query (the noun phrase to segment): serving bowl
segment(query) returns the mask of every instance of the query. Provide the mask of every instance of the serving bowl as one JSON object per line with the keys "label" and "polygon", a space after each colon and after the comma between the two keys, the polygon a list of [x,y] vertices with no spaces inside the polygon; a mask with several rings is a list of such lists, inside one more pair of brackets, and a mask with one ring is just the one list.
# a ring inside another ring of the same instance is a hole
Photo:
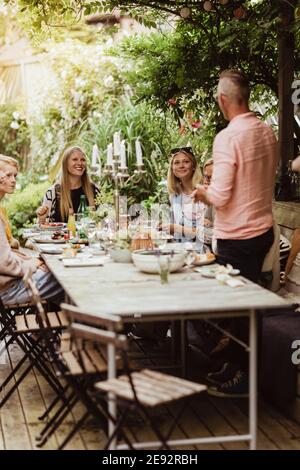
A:
{"label": "serving bowl", "polygon": [[185,263],[185,253],[182,251],[164,250],[160,252],[156,250],[137,250],[132,253],[132,258],[133,262],[137,269],[143,272],[148,273],[154,274],[159,273],[159,261],[158,263],[159,256],[169,256],[169,271],[174,272],[182,268]]}
{"label": "serving bowl", "polygon": [[113,261],[119,263],[131,263],[132,261],[132,255],[131,251],[127,249],[119,248],[114,247],[109,250],[109,253]]}

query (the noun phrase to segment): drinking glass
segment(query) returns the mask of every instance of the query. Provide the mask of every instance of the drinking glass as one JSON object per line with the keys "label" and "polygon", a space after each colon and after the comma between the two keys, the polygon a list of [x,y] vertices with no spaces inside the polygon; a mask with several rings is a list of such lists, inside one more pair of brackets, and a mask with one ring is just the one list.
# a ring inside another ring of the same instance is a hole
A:
{"label": "drinking glass", "polygon": [[188,274],[186,278],[186,280],[191,280],[192,278],[191,274],[192,272],[192,267],[195,260],[195,255],[194,251],[188,250],[187,252],[186,250],[185,262],[187,266],[187,270]]}
{"label": "drinking glass", "polygon": [[156,247],[161,251],[163,251],[166,247],[168,239],[167,237],[167,233],[163,231],[157,230],[156,229],[151,231],[151,237]]}
{"label": "drinking glass", "polygon": [[158,263],[160,278],[161,284],[167,284],[169,281],[170,261],[170,260],[169,256],[164,255],[160,254],[158,257]]}
{"label": "drinking glass", "polygon": [[99,243],[97,235],[97,230],[95,226],[90,226],[88,229],[87,233],[89,245],[89,247],[91,251],[95,251],[99,250]]}

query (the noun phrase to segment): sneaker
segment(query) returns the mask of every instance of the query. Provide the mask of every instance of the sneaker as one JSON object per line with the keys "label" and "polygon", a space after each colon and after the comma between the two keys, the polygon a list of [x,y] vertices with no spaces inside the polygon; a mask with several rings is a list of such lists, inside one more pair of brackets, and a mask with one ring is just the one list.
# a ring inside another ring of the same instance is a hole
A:
{"label": "sneaker", "polygon": [[221,336],[218,332],[212,330],[205,326],[200,322],[187,321],[187,337],[189,346],[193,349],[197,350],[208,358],[212,355],[217,355],[221,352],[228,346],[229,338]]}
{"label": "sneaker", "polygon": [[224,335],[223,335],[213,349],[212,348],[211,354],[212,356],[217,355],[221,354],[219,353],[224,353],[224,350],[228,347],[230,343],[230,339],[228,336]]}
{"label": "sneaker", "polygon": [[236,373],[239,369],[239,366],[236,365],[229,362],[225,362],[220,369],[214,372],[207,373],[206,380],[209,382],[213,384],[218,384],[226,382],[234,377]]}
{"label": "sneaker", "polygon": [[218,397],[239,398],[248,397],[249,393],[248,385],[248,378],[246,374],[242,371],[238,370],[233,378],[225,382],[209,388],[207,390],[208,394],[214,396]]}

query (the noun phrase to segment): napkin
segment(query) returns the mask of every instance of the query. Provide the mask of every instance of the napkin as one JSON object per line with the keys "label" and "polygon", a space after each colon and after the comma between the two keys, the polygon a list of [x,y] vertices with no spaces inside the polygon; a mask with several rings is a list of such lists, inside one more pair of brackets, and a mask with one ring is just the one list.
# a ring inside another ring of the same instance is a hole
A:
{"label": "napkin", "polygon": [[104,257],[90,258],[87,257],[83,258],[76,257],[74,258],[65,258],[62,260],[65,267],[88,267],[101,266],[103,265],[105,261]]}

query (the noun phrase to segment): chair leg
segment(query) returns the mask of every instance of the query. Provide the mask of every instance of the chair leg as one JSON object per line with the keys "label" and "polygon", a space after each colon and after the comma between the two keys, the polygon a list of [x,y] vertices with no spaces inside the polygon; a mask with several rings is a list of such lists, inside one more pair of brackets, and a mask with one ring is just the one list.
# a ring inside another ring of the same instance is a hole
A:
{"label": "chair leg", "polygon": [[59,450],[63,450],[66,445],[79,430],[80,428],[86,420],[89,415],[89,413],[87,410],[80,419],[72,429],[71,431],[59,446],[58,449]]}
{"label": "chair leg", "polygon": [[170,448],[167,443],[165,438],[160,431],[159,427],[157,427],[157,426],[154,419],[152,418],[145,407],[139,403],[139,407],[142,411],[145,416],[150,423],[151,426],[154,432],[157,436],[158,438],[161,442],[163,447],[161,449],[170,450]]}
{"label": "chair leg", "polygon": [[[30,364],[16,381],[12,387],[10,389],[5,395],[3,399],[0,402],[0,410],[18,387],[23,380],[32,368],[33,366],[34,365]],[[3,386],[2,385],[1,388],[1,392],[3,388]]]}
{"label": "chair leg", "polygon": [[[57,395],[42,415],[37,418],[41,421],[42,421],[47,417],[53,408],[54,408],[61,398],[59,395]],[[68,383],[63,389],[62,392],[63,394],[67,394],[66,393],[69,387]]]}
{"label": "chair leg", "polygon": [[[44,350],[38,346],[38,352],[36,349],[37,343],[35,340],[34,342],[28,338],[20,337],[16,335],[15,338],[16,342],[23,351],[24,355],[5,380],[1,385],[0,390],[1,392],[4,388],[15,375],[15,374],[20,368],[28,357],[30,364],[22,374],[3,399],[0,403],[0,408],[5,404],[8,399],[28,373],[29,373],[33,366],[35,366],[47,381],[52,388],[56,394],[61,395],[61,391],[63,388],[57,379],[57,378],[49,368],[43,361],[44,355]],[[24,343],[21,341],[24,340]]]}
{"label": "chair leg", "polygon": [[67,407],[66,404],[62,404],[55,414],[45,426],[41,432],[39,436],[36,437],[36,440],[39,441],[37,445],[38,447],[42,447],[56,430],[66,417],[72,410],[75,405],[78,401],[78,397],[74,396],[69,402]]}
{"label": "chair leg", "polygon": [[170,426],[169,430],[165,437],[166,442],[167,442],[176,426],[178,422],[186,408],[188,404],[188,400],[184,398],[183,403],[175,417],[173,415],[173,421]]}
{"label": "chair leg", "polygon": [[[109,450],[111,442],[112,442],[120,432],[124,439],[127,444],[131,450],[134,450],[134,448],[126,435],[122,430],[122,426],[125,421],[125,419],[132,408],[133,404],[129,404],[126,408],[123,413],[120,417],[116,422],[114,431],[109,438],[105,446],[105,450]],[[110,415],[109,418],[110,420],[114,421],[112,417]]]}

